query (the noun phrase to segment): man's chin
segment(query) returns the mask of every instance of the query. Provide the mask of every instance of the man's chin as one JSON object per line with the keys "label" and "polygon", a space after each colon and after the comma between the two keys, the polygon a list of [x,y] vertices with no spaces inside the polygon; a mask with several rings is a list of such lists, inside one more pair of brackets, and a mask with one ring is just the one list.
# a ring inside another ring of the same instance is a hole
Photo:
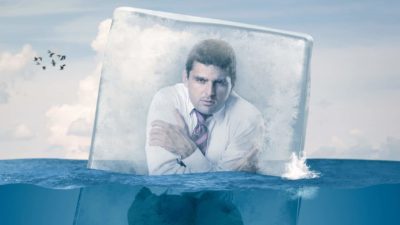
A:
{"label": "man's chin", "polygon": [[205,106],[202,107],[198,109],[197,110],[203,114],[207,115],[211,115],[211,114],[215,113],[216,109],[215,111],[215,107],[203,107]]}

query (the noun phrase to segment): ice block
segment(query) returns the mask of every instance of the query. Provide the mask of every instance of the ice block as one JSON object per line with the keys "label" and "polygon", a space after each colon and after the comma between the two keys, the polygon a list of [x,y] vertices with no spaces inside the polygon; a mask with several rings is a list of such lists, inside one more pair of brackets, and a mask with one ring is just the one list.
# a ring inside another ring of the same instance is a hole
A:
{"label": "ice block", "polygon": [[258,156],[259,172],[265,174],[280,174],[284,164],[294,151],[297,155],[303,151],[306,127],[310,78],[309,69],[312,46],[312,39],[309,35],[233,22],[133,8],[122,7],[115,10],[106,48],[101,76],[89,163],[88,168],[138,174],[148,174],[145,150],[147,113],[153,96],[160,88],[180,82],[185,66],[185,60],[192,46],[204,39],[220,39],[229,43],[235,51],[237,60],[237,80],[233,90],[256,107],[263,115],[266,129],[263,135],[263,146]]}

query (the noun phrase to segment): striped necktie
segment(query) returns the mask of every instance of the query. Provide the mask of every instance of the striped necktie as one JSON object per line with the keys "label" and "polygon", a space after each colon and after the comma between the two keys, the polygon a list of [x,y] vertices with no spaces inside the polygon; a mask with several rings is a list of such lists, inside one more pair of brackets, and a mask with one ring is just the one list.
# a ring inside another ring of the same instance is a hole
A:
{"label": "striped necktie", "polygon": [[195,109],[194,109],[197,119],[197,124],[193,131],[192,135],[192,139],[203,154],[204,156],[205,154],[207,145],[208,135],[208,130],[206,124],[206,120],[209,115],[206,115],[201,113]]}

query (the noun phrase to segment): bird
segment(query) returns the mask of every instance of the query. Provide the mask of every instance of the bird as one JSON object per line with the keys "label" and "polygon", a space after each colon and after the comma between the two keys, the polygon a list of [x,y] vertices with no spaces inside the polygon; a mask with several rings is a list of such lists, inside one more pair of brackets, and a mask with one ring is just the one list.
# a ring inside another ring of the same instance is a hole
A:
{"label": "bird", "polygon": [[49,49],[48,51],[49,57],[52,58],[55,53],[50,51]]}
{"label": "bird", "polygon": [[42,57],[38,56],[35,56],[34,58],[34,62],[37,62],[42,61]]}
{"label": "bird", "polygon": [[35,56],[34,59],[35,64],[37,65],[41,65],[42,59],[43,58],[39,56]]}
{"label": "bird", "polygon": [[50,67],[49,63],[50,64],[54,67],[58,64],[60,65],[59,69],[63,71],[66,65],[65,63],[61,65],[60,66],[61,62],[62,61],[66,60],[66,55],[56,53],[50,50],[47,51],[47,52],[50,59],[46,60],[42,60],[44,59],[40,56],[34,56],[33,60],[36,65],[40,65],[43,70],[45,70],[49,68]]}

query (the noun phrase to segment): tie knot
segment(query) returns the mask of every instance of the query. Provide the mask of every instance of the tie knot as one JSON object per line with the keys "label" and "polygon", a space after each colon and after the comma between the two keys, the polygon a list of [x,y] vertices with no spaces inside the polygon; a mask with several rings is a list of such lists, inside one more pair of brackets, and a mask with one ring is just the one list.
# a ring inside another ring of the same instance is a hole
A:
{"label": "tie knot", "polygon": [[195,109],[194,110],[196,114],[197,119],[199,124],[205,124],[205,122],[210,115],[207,115],[202,113]]}

